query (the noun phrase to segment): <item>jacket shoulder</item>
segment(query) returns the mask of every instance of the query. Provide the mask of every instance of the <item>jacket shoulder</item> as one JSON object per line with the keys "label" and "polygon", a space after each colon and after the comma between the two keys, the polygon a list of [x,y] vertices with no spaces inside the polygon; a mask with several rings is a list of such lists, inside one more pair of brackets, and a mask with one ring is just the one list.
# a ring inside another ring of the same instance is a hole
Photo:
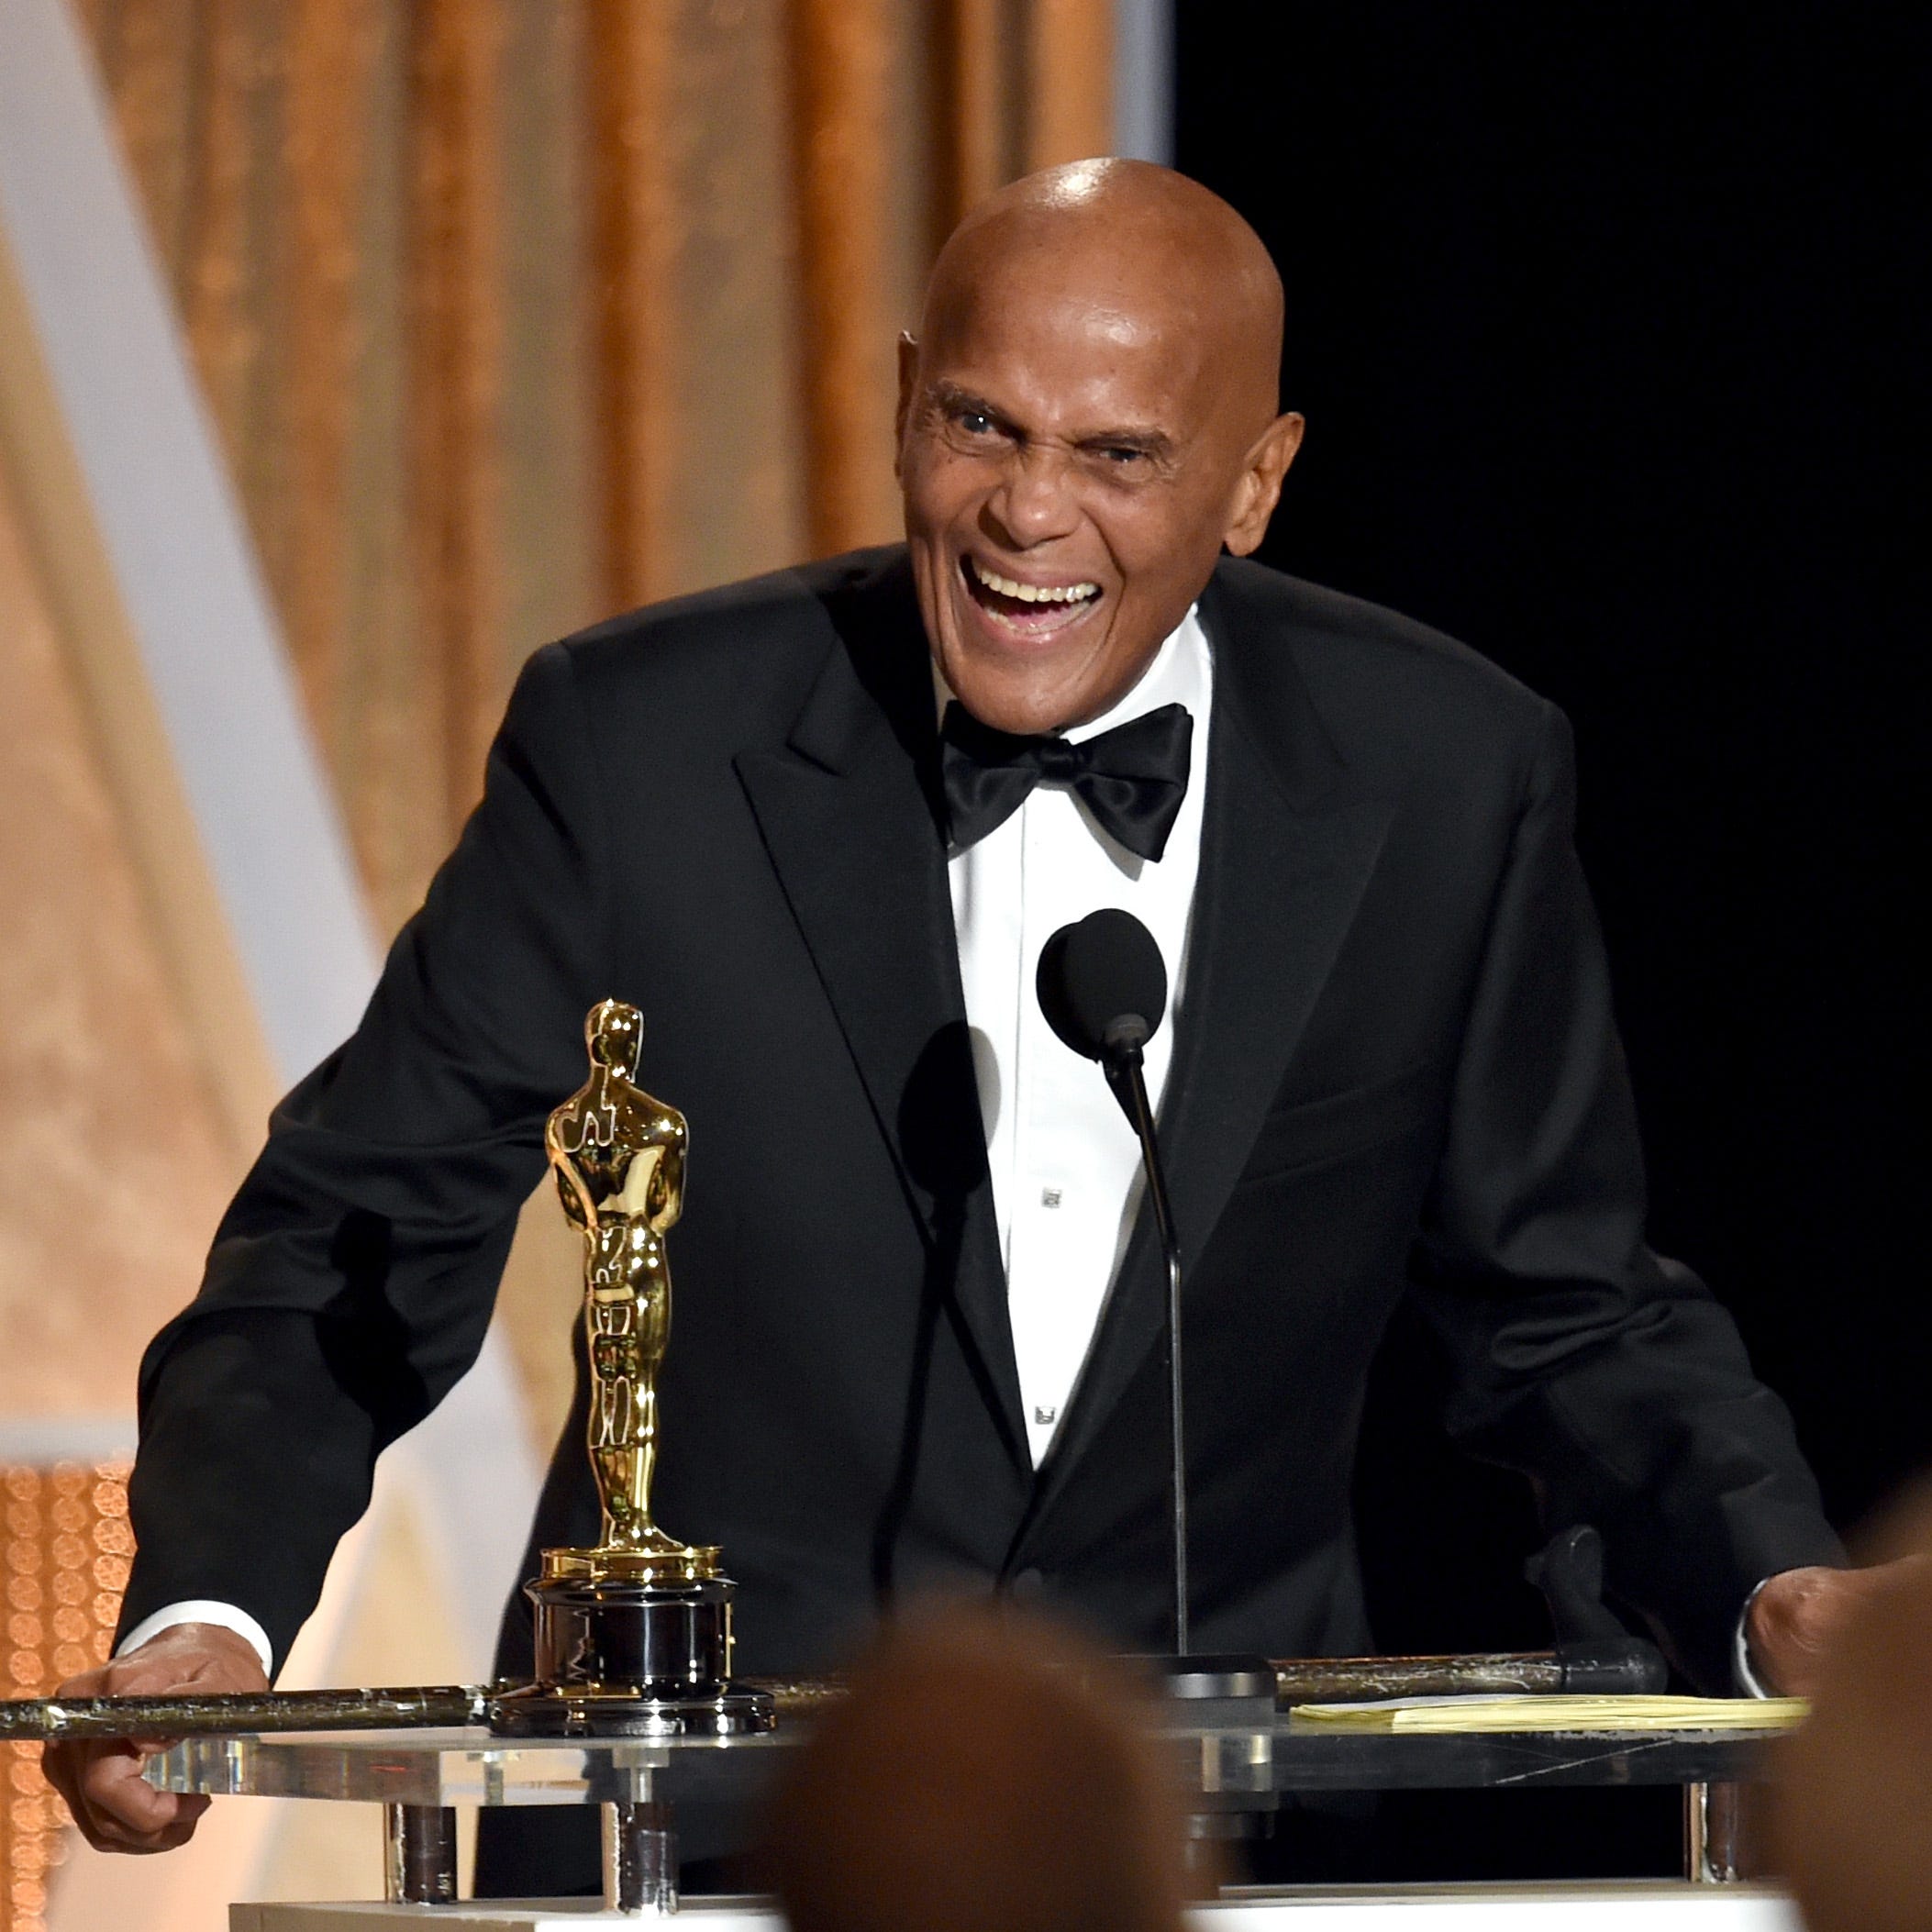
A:
{"label": "jacket shoulder", "polygon": [[849,594],[863,596],[870,585],[887,577],[905,554],[903,545],[848,553],[661,602],[604,620],[561,640],[552,650],[567,659],[586,703],[594,710],[604,704],[642,700],[656,706],[700,693],[712,715],[761,705],[785,692],[801,696],[836,638],[827,606]]}
{"label": "jacket shoulder", "polygon": [[1540,744],[1560,716],[1552,705],[1478,651],[1437,629],[1377,605],[1245,560],[1224,560],[1216,574],[1213,594],[1226,649],[1261,657],[1286,656],[1344,760],[1361,768],[1396,761],[1411,772],[1440,763],[1518,762]]}

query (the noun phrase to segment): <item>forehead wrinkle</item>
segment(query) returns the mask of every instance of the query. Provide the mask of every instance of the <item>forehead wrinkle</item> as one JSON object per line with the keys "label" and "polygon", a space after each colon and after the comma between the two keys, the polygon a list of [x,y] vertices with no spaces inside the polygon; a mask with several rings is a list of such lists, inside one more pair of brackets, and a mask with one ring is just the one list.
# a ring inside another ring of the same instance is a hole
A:
{"label": "forehead wrinkle", "polygon": [[[1099,357],[1143,355],[1166,359],[1171,374],[1192,379],[1199,367],[1198,345],[1205,320],[1192,305],[1158,288],[1138,290],[1119,283],[1100,289],[1085,286],[1079,272],[1062,273],[1058,263],[1050,280],[1030,279],[1022,273],[994,272],[962,291],[926,345],[938,359],[972,361],[1035,350],[1048,354],[1077,346]],[[1119,372],[1114,365],[1096,366],[1096,378]]]}
{"label": "forehead wrinkle", "polygon": [[1080,247],[1029,245],[988,250],[981,260],[970,250],[942,276],[936,272],[927,304],[927,331],[970,326],[1004,305],[1024,315],[1066,310],[1087,328],[1099,328],[1123,343],[1197,315],[1207,307],[1206,291],[1190,285],[1190,279],[1095,246],[1090,236]]}

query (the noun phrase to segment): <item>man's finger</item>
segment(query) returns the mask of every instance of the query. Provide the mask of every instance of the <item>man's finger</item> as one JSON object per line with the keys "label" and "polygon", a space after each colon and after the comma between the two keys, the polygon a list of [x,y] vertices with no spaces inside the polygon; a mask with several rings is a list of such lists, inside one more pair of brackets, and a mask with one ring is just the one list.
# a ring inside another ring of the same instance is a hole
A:
{"label": "man's finger", "polygon": [[95,1744],[49,1750],[46,1760],[48,1774],[88,1841],[99,1849],[150,1850],[184,1841],[206,1805],[205,1799],[160,1792],[145,1781],[140,1771],[149,1753],[122,1744]]}
{"label": "man's finger", "polygon": [[81,1750],[71,1779],[61,1779],[61,1786],[78,1824],[92,1842],[108,1849],[117,1848],[127,1835],[142,1836],[172,1821],[172,1813],[156,1804],[162,1795],[139,1777],[139,1761],[125,1745],[98,1745]]}
{"label": "man's finger", "polygon": [[81,1782],[94,1759],[105,1749],[115,1748],[93,1743],[51,1742],[42,1747],[42,1772],[78,1819],[86,1803],[81,1793]]}
{"label": "man's finger", "polygon": [[188,1841],[212,1800],[203,1795],[154,1793],[153,1796],[163,1801],[166,1814],[149,1828],[136,1829],[110,1815],[100,1821],[102,1840],[96,1849],[147,1855],[173,1849]]}

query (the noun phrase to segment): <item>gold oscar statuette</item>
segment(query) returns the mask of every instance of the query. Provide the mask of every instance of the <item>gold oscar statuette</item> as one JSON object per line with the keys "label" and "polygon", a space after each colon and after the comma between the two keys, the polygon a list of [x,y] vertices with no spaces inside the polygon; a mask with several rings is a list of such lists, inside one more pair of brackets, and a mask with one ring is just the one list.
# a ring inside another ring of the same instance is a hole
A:
{"label": "gold oscar statuette", "polygon": [[587,1450],[601,1507],[601,1538],[593,1549],[545,1549],[539,1575],[524,1587],[533,1605],[534,1682],[498,1697],[492,1727],[512,1735],[724,1735],[771,1728],[772,1698],[730,1681],[733,1583],[723,1572],[716,1547],[683,1545],[653,1522],[650,1494],[661,1447],[657,1385],[670,1334],[672,1305],[666,1237],[683,1213],[688,1130],[683,1116],[638,1083],[645,1028],[637,1007],[608,998],[592,1009],[584,1025],[591,1066],[585,1085],[548,1116],[545,1147],[567,1216],[583,1236],[585,1335],[590,1382]]}
{"label": "gold oscar statuette", "polygon": [[548,1117],[545,1146],[566,1215],[584,1238],[584,1320],[591,1386],[587,1447],[602,1508],[602,1538],[595,1549],[546,1550],[545,1576],[649,1581],[701,1580],[718,1575],[718,1549],[686,1546],[658,1528],[651,1516],[650,1492],[658,1454],[658,1378],[671,1328],[672,1288],[664,1238],[682,1213],[688,1130],[683,1115],[637,1084],[643,1022],[637,1008],[607,999],[593,1009],[585,1025],[592,1071],[584,1086]]}

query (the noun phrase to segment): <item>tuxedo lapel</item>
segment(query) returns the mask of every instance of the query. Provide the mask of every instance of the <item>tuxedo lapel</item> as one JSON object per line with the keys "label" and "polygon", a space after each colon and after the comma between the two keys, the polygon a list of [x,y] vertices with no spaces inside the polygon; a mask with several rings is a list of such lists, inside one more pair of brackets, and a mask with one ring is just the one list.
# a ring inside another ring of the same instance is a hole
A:
{"label": "tuxedo lapel", "polygon": [[936,1253],[952,1256],[955,1310],[980,1358],[987,1394],[1015,1459],[1023,1460],[1020,1398],[958,962],[942,836],[928,790],[936,734],[930,680],[909,570],[902,561],[823,599],[836,640],[782,751],[745,750],[735,762],[769,854],[911,1201]]}
{"label": "tuxedo lapel", "polygon": [[[1201,600],[1201,616],[1216,652],[1202,852],[1189,942],[1183,1006],[1158,1127],[1185,1272],[1203,1254],[1354,918],[1393,814],[1390,803],[1349,797],[1342,768],[1297,673],[1288,642],[1249,616],[1220,575]],[[1148,1212],[1142,1210],[1056,1446],[1043,1467],[1029,1523],[1039,1521],[1159,1339],[1164,1327],[1165,1277]]]}

